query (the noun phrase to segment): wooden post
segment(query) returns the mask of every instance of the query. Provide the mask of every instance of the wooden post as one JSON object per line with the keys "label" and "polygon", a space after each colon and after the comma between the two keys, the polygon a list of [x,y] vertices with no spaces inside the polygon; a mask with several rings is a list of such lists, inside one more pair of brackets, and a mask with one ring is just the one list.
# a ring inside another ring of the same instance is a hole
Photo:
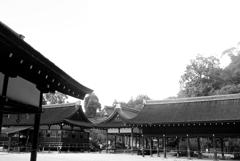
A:
{"label": "wooden post", "polygon": [[122,147],[124,150],[124,135],[122,135]]}
{"label": "wooden post", "polygon": [[179,137],[176,137],[177,147],[177,158],[181,157],[179,155]]}
{"label": "wooden post", "polygon": [[116,133],[114,136],[114,140],[115,144],[114,142],[115,150],[113,150],[113,153],[116,149],[116,144],[117,146],[116,141]]}
{"label": "wooden post", "polygon": [[220,140],[221,144],[221,148],[222,158],[220,159],[225,159],[224,153],[224,149],[223,138],[221,136]]}
{"label": "wooden post", "polygon": [[136,150],[138,148],[139,140],[138,139],[138,135],[136,135],[135,138],[135,144]]}
{"label": "wooden post", "polygon": [[60,147],[59,152],[61,153],[62,146],[63,146],[62,142],[63,134],[63,124],[61,124],[60,127],[61,134],[60,135]]}
{"label": "wooden post", "polygon": [[[39,132],[40,124],[41,114],[35,114],[34,127],[32,142],[32,148],[30,161],[36,161],[37,159],[37,150],[38,146]],[[40,94],[39,107],[42,108],[42,99],[43,95],[41,91]]]}
{"label": "wooden post", "polygon": [[149,138],[145,137],[146,145],[145,143],[145,147],[148,151],[148,139]]}
{"label": "wooden post", "polygon": [[131,153],[133,156],[133,128],[131,128]]}
{"label": "wooden post", "polygon": [[214,159],[213,157],[214,161],[217,161],[218,160],[217,155],[216,142],[215,135],[213,133],[213,145],[214,155]]}
{"label": "wooden post", "polygon": [[130,136],[126,137],[128,138],[128,146],[130,149],[131,144],[130,141],[131,137]]}
{"label": "wooden post", "polygon": [[[4,79],[2,91],[0,91],[0,92],[2,96],[6,96],[7,92],[7,88],[8,84],[9,76],[5,74]],[[2,124],[3,120],[3,116],[4,106],[5,102],[1,102],[0,105],[0,138],[1,136]]]}
{"label": "wooden post", "polygon": [[26,145],[26,150],[28,153],[29,147],[28,149],[29,136],[29,130],[28,128],[27,132]]}
{"label": "wooden post", "polygon": [[150,137],[150,156],[153,157],[152,153],[153,143],[152,137]]}
{"label": "wooden post", "polygon": [[200,138],[198,136],[197,140],[198,144],[198,158],[201,159],[202,159],[201,145]]}
{"label": "wooden post", "polygon": [[11,148],[11,134],[8,134],[9,139],[8,146],[8,154],[10,152]]}
{"label": "wooden post", "polygon": [[163,135],[162,143],[163,141],[162,145],[163,143],[163,148],[164,158],[166,158],[166,144],[165,135]]}
{"label": "wooden post", "polygon": [[144,136],[142,134],[142,157],[145,157],[144,152]]}
{"label": "wooden post", "polygon": [[106,153],[108,153],[108,129],[106,129]]}
{"label": "wooden post", "polygon": [[188,159],[191,160],[190,147],[190,141],[188,133],[187,136],[187,151]]}
{"label": "wooden post", "polygon": [[138,149],[140,149],[141,139],[139,135],[137,136],[138,144]]}
{"label": "wooden post", "polygon": [[157,156],[160,157],[159,148],[159,137],[157,137]]}

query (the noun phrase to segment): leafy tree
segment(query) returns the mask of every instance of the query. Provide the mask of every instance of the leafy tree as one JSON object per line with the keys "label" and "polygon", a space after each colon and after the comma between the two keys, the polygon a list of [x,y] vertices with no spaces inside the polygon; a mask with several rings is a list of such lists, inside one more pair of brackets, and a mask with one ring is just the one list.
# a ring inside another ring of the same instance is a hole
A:
{"label": "leafy tree", "polygon": [[61,104],[66,103],[66,101],[68,98],[68,96],[57,91],[53,94],[54,93],[49,93],[43,94],[43,101],[42,99],[43,103],[41,104],[45,105],[50,104]]}
{"label": "leafy tree", "polygon": [[97,109],[99,109],[100,111],[101,107],[101,103],[100,105],[99,100],[97,96],[93,93],[92,94],[87,96],[84,101],[85,114],[88,116],[93,117],[95,117],[97,113]]}
{"label": "leafy tree", "polygon": [[93,145],[96,147],[98,147],[99,143],[105,143],[106,141],[106,131],[97,129],[91,129],[89,130],[90,136],[90,141],[92,144]]}
{"label": "leafy tree", "polygon": [[115,106],[113,105],[120,104],[124,106],[128,106],[126,102],[122,101],[118,101],[115,99],[112,105]]}
{"label": "leafy tree", "polygon": [[201,55],[197,55],[196,59],[192,60],[191,60],[189,65],[187,65],[185,73],[181,76],[180,84],[181,88],[180,92],[178,94],[179,97],[189,97],[206,96],[211,95],[215,92],[214,91],[221,88],[221,85],[223,81],[220,76],[222,72],[222,70],[219,66],[220,62],[216,57],[212,56],[206,58]]}
{"label": "leafy tree", "polygon": [[118,103],[122,105],[127,106],[127,107],[141,110],[142,109],[143,101],[144,100],[150,100],[150,98],[146,95],[140,94],[134,99],[132,96],[131,98],[127,103],[122,101],[119,101],[119,102],[115,99],[113,103],[113,105],[118,104]]}

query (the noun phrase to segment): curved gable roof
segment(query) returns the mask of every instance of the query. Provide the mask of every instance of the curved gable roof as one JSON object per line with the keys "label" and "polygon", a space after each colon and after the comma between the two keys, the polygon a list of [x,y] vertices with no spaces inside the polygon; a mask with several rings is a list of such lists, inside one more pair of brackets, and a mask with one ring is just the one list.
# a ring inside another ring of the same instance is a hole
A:
{"label": "curved gable roof", "polygon": [[236,94],[232,95],[213,96],[203,97],[187,98],[166,100],[154,101],[147,101],[139,115],[132,119],[126,121],[127,124],[166,124],[189,123],[213,122],[215,122],[240,121],[240,94]]}
{"label": "curved gable roof", "polygon": [[136,115],[141,111],[137,110],[128,108],[118,104],[118,105],[113,106],[115,107],[113,112],[107,119],[103,121],[98,124],[95,124],[96,127],[102,127],[100,128],[106,127],[104,128],[110,127],[112,128],[125,127],[125,125],[124,121],[132,118],[136,117]]}

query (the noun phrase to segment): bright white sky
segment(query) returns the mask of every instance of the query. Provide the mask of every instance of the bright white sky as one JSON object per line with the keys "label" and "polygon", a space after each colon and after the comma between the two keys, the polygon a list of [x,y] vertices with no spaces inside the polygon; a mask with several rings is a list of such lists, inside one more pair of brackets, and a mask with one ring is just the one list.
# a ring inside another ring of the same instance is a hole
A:
{"label": "bright white sky", "polygon": [[179,83],[180,77],[184,72],[191,59],[194,59],[198,53],[206,56],[213,55],[220,57],[223,50],[237,45],[240,40],[240,8],[240,1],[222,1],[218,0],[204,1],[169,0],[165,1],[157,0],[146,1],[138,0],[93,0],[89,1],[79,0],[20,0],[1,0],[0,11],[0,20],[17,32],[25,36],[25,41],[36,49],[75,79],[82,84],[94,90],[102,105],[112,105],[114,99],[127,102],[131,97],[135,98],[139,94],[145,94],[154,99],[163,99],[172,96],[176,96],[180,87]]}

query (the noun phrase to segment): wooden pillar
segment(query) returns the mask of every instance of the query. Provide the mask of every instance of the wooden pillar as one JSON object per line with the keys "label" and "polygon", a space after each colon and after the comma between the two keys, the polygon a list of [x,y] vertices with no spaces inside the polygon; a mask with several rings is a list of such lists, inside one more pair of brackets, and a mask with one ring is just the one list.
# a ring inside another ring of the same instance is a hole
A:
{"label": "wooden pillar", "polygon": [[116,150],[116,144],[117,146],[116,141],[116,133],[114,136],[114,141],[115,143],[114,144]]}
{"label": "wooden pillar", "polygon": [[18,133],[18,153],[20,153],[20,130]]}
{"label": "wooden pillar", "polygon": [[122,147],[124,150],[124,135],[122,135]]}
{"label": "wooden pillar", "polygon": [[145,143],[145,147],[148,151],[148,146],[149,146],[148,142],[148,138],[146,137],[145,136],[146,145]]}
{"label": "wooden pillar", "polygon": [[201,145],[200,138],[198,136],[197,140],[198,144],[198,158],[201,159],[202,159]]}
{"label": "wooden pillar", "polygon": [[[33,135],[32,144],[31,158],[30,161],[36,161],[37,159],[37,150],[38,146],[39,130],[40,124],[41,114],[35,114],[34,127]],[[42,101],[42,97],[40,100]]]}
{"label": "wooden pillar", "polygon": [[213,133],[213,145],[214,155],[214,159],[213,157],[214,161],[219,160],[217,159],[217,155],[216,142],[215,135]]}
{"label": "wooden pillar", "polygon": [[106,153],[108,153],[108,129],[106,129]]}
{"label": "wooden pillar", "polygon": [[190,150],[190,141],[188,133],[187,136],[187,151],[188,159],[191,159]]}
{"label": "wooden pillar", "polygon": [[[39,132],[40,124],[41,114],[35,114],[34,123],[33,135],[32,142],[32,149],[31,154],[30,161],[36,161],[37,159],[38,142],[39,136]],[[41,92],[40,91],[39,107],[42,108],[42,103],[43,93]]]}
{"label": "wooden pillar", "polygon": [[137,149],[138,141],[138,136],[136,136],[135,139],[135,146]]}
{"label": "wooden pillar", "polygon": [[120,128],[118,128],[118,139],[120,142]]}
{"label": "wooden pillar", "polygon": [[177,158],[181,157],[179,155],[179,137],[176,137],[177,149]]}
{"label": "wooden pillar", "polygon": [[10,152],[11,148],[11,137],[12,139],[11,134],[8,134],[9,139],[8,146],[8,154]]}
{"label": "wooden pillar", "polygon": [[152,158],[152,154],[153,142],[152,137],[150,137],[150,155]]}
{"label": "wooden pillar", "polygon": [[221,136],[220,140],[221,144],[221,149],[222,159],[225,159],[224,153],[224,149],[223,138]]}
{"label": "wooden pillar", "polygon": [[60,129],[61,133],[60,138],[60,144],[59,153],[61,153],[62,145],[63,138],[62,140],[63,136],[63,124],[61,124]]}
{"label": "wooden pillar", "polygon": [[29,147],[28,149],[29,136],[29,128],[27,131],[26,144],[26,150],[28,153]]}
{"label": "wooden pillar", "polygon": [[141,140],[141,136],[139,134],[138,139],[138,149],[140,149]]}
{"label": "wooden pillar", "polygon": [[164,158],[166,158],[166,144],[165,135],[163,135],[162,143],[163,141],[162,145],[163,143],[163,148]]}
{"label": "wooden pillar", "polygon": [[159,148],[159,137],[157,137],[157,156],[160,157]]}
{"label": "wooden pillar", "polygon": [[127,136],[128,140],[128,147],[129,149],[131,145],[130,141],[131,137],[129,136]]}
{"label": "wooden pillar", "polygon": [[133,128],[131,128],[131,153],[133,156]]}
{"label": "wooden pillar", "polygon": [[[2,91],[0,91],[2,96],[6,96],[7,92],[7,88],[8,84],[9,76],[5,74],[4,78]],[[2,124],[3,120],[3,116],[4,106],[5,102],[1,102],[0,105],[0,138],[1,136]]]}
{"label": "wooden pillar", "polygon": [[144,152],[144,136],[142,134],[142,157],[145,157]]}

